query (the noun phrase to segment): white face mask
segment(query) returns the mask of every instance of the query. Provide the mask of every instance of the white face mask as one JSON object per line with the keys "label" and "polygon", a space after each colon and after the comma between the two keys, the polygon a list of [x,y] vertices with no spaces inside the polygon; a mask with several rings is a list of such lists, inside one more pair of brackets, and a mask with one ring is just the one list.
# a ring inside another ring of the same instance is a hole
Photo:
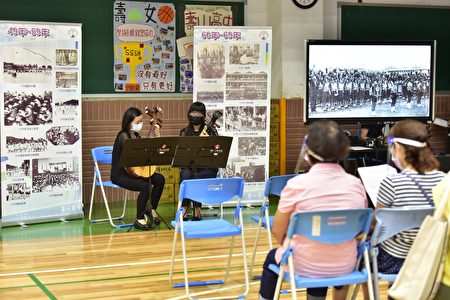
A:
{"label": "white face mask", "polygon": [[142,122],[135,124],[131,124],[131,130],[136,132],[140,132],[141,131],[143,126],[143,122]]}
{"label": "white face mask", "polygon": [[401,171],[405,170],[404,169],[404,168],[392,152],[391,159],[392,161],[397,168]]}

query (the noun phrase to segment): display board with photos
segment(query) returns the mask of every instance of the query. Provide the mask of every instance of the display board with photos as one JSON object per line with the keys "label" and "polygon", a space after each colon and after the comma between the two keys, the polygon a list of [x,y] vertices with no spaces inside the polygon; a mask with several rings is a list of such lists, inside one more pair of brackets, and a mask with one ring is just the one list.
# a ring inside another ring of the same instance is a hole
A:
{"label": "display board with photos", "polygon": [[244,25],[239,16],[240,6],[235,4],[213,4],[203,3],[201,4],[187,4],[179,5],[180,10],[180,14],[178,18],[180,24],[182,24],[179,29],[179,37],[177,40],[177,47],[179,59],[179,89],[181,93],[192,93],[193,89],[193,32],[194,26],[233,26]]}
{"label": "display board with photos", "polygon": [[[154,2],[115,1],[113,10],[114,22],[114,92],[173,92],[192,93],[193,88],[192,35],[194,26],[222,26],[243,25],[243,3],[239,3],[192,1]],[[175,49],[175,41],[177,37],[178,52]]]}
{"label": "display board with photos", "polygon": [[[107,94],[115,92],[114,41],[113,25],[115,18],[114,1],[101,1],[83,0],[73,1],[45,0],[43,5],[36,5],[31,9],[24,9],[22,1],[11,1],[0,10],[0,19],[7,20],[18,20],[60,22],[83,23],[83,45],[82,72],[83,85],[82,94]],[[175,31],[177,39],[185,36],[184,8],[188,5],[215,6],[231,6],[234,26],[244,26],[244,9],[245,1],[206,1],[184,0],[155,0],[153,1],[135,1],[142,3],[154,3],[171,5],[175,6]],[[175,51],[175,92],[180,92],[180,59]],[[152,19],[158,22],[157,10],[154,11]],[[187,72],[184,80],[188,79],[192,72]],[[212,25],[216,24],[216,19],[212,19]],[[122,80],[118,84],[127,82]],[[152,10],[148,10],[150,15]],[[148,18],[144,14],[144,19]],[[122,74],[121,79],[125,79]],[[118,13],[120,18],[120,9]],[[204,20],[209,20],[209,17]]]}
{"label": "display board with photos", "polygon": [[2,55],[0,63],[4,70],[0,78],[1,116],[1,155],[8,159],[1,164],[2,175],[1,186],[2,226],[53,220],[82,216],[81,123],[81,24],[73,24],[19,22],[0,21],[0,51]]}
{"label": "display board with photos", "polygon": [[194,83],[193,100],[205,103],[207,110],[207,119],[211,117],[216,111],[220,111],[224,116],[219,121],[219,135],[233,136],[233,141],[226,169],[222,170],[222,177],[243,177],[246,182],[244,193],[244,201],[260,201],[263,197],[264,185],[268,175],[269,160],[270,116],[270,91],[272,31],[270,27],[194,27]]}

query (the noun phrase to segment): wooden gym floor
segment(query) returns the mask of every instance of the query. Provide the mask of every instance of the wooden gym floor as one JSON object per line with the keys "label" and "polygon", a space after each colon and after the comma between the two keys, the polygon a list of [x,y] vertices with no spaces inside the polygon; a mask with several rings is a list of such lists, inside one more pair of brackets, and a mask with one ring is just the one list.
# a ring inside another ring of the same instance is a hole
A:
{"label": "wooden gym floor", "polygon": [[[115,230],[106,226],[103,232],[98,232],[99,224],[91,225],[87,220],[77,220],[67,223],[49,223],[45,225],[33,225],[26,229],[17,227],[3,228],[0,249],[0,299],[184,299],[184,289],[175,289],[168,283],[168,276],[173,236],[173,230],[161,230],[146,232],[137,231]],[[208,240],[188,240],[188,268],[192,272],[190,277],[194,280],[220,279],[224,272],[229,246],[229,238]],[[208,296],[225,295],[243,293],[244,287],[239,284],[244,283],[243,262],[240,252],[240,239],[236,239],[231,275],[223,288],[238,286],[233,289],[223,291]],[[245,227],[246,249],[249,263],[257,226],[247,221]],[[264,230],[260,240],[255,270],[257,274],[261,274],[261,266],[268,248],[267,238]],[[259,281],[251,280],[250,292],[246,299],[258,299]],[[179,282],[183,281],[181,255],[178,250],[175,281]],[[191,294],[201,293],[217,286],[191,288]],[[386,286],[382,284],[382,299],[386,299]],[[258,213],[259,209],[253,209],[245,214],[253,215]],[[306,295],[302,291],[299,296],[305,300]],[[361,292],[357,299],[362,299]],[[289,295],[281,298],[289,299]],[[181,250],[179,242],[177,249]]]}

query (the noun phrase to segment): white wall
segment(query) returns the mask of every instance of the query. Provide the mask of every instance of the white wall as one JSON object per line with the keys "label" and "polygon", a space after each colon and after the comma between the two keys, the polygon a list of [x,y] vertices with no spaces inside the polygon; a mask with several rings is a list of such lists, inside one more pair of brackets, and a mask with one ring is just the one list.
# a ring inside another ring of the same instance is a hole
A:
{"label": "white wall", "polygon": [[[338,35],[338,2],[357,3],[357,0],[340,1],[336,0],[319,0],[315,6],[307,10],[300,9],[293,4],[291,0],[246,0],[245,16],[246,26],[272,26],[273,33],[272,62],[272,98],[284,98],[304,97],[305,89],[305,64],[304,41],[308,39],[336,39]],[[364,0],[363,3],[377,3],[403,5],[409,4],[416,5],[431,5],[450,6],[450,0]]]}

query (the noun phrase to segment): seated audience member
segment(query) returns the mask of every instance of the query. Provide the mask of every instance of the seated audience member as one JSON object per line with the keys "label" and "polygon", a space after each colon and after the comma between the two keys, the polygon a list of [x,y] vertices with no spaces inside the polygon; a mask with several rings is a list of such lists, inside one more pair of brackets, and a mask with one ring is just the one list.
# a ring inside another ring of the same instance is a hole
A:
{"label": "seated audience member", "polygon": [[[432,188],[438,184],[446,174],[438,170],[439,163],[432,153],[430,147],[428,139],[428,133],[425,125],[415,120],[403,120],[398,123],[391,129],[392,155],[392,160],[396,166],[401,172],[383,179],[378,193],[376,209],[383,208],[390,208],[427,206],[431,206],[432,196]],[[418,229],[412,229],[401,232],[379,244],[377,260],[378,262],[378,272],[386,274],[397,274],[400,270],[409,251],[417,235]],[[365,287],[364,293],[365,299],[368,299],[367,290]]]}
{"label": "seated audience member", "polygon": [[[398,174],[385,178],[381,183],[377,198],[377,204],[376,208],[393,208],[413,206],[430,206],[431,194],[431,189],[443,179],[445,173],[438,171],[439,163],[433,155],[431,151],[428,139],[428,133],[425,125],[415,120],[404,120],[396,124],[391,130],[392,138],[392,160],[397,167],[402,171]],[[378,261],[378,268],[380,273],[393,274],[397,274],[402,266],[408,252],[413,243],[419,229],[414,229],[402,232],[381,243],[379,248]]]}
{"label": "seated audience member", "polygon": [[[441,284],[436,295],[435,300],[445,300],[450,299],[450,243],[447,243],[446,258],[445,257],[444,273]],[[440,201],[444,201],[445,198],[441,198],[445,195],[444,194],[450,185],[450,173],[448,173],[446,177],[436,186],[433,189],[433,198],[435,202],[436,207],[439,206]],[[444,211],[444,215],[447,219],[447,222],[450,215],[450,195],[447,190],[447,200],[446,198],[447,203]],[[450,231],[446,234],[448,234],[447,241],[449,241],[450,237]]]}
{"label": "seated audience member", "polygon": [[[273,234],[280,245],[283,243],[291,216],[297,212],[346,209],[365,208],[367,204],[366,193],[362,184],[359,179],[345,172],[338,162],[346,157],[349,152],[349,142],[348,138],[334,121],[322,120],[311,124],[308,130],[305,159],[312,165],[308,173],[298,175],[289,181],[282,192],[272,228]],[[297,235],[294,239],[295,247],[294,262],[295,272],[301,276],[314,277],[325,277],[345,275],[352,272],[356,265],[357,249],[355,240],[337,244],[322,244]],[[260,291],[260,299],[273,299],[276,286],[277,276],[267,267],[272,263],[279,263],[284,250],[281,245],[278,249],[274,249],[269,252],[264,263]],[[308,299],[325,299],[328,288],[307,288]],[[336,287],[335,292],[336,299],[344,299],[347,292],[347,287]]]}

